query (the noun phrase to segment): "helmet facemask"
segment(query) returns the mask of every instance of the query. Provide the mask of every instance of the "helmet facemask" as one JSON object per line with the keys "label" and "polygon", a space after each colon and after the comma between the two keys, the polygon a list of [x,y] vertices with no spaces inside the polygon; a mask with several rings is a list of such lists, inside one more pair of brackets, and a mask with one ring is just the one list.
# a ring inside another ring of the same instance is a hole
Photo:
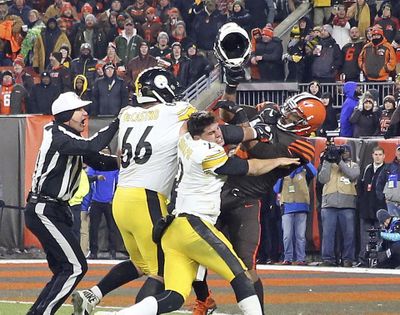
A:
{"label": "helmet facemask", "polygon": [[326,112],[322,101],[318,98],[308,93],[305,92],[289,98],[283,105],[280,110],[282,115],[277,124],[280,129],[297,134],[298,135],[305,136],[316,130],[321,126],[325,119]]}
{"label": "helmet facemask", "polygon": [[251,44],[247,32],[242,28],[235,23],[228,23],[223,25],[220,30],[214,43],[214,53],[217,58],[221,63],[223,67],[227,67],[233,69],[240,69],[243,64],[246,63],[250,56],[251,48]]}

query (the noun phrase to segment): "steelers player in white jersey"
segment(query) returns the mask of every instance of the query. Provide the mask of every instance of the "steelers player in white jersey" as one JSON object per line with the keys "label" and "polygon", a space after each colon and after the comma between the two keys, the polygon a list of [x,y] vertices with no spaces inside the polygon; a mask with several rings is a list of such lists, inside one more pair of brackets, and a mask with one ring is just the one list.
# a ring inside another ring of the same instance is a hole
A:
{"label": "steelers player in white jersey", "polygon": [[[128,282],[144,275],[149,276],[136,297],[136,302],[141,301],[144,297],[156,294],[164,290],[163,276],[164,264],[164,256],[161,246],[153,242],[151,236],[154,223],[167,214],[166,204],[178,167],[177,150],[180,129],[184,126],[184,122],[196,109],[186,102],[180,102],[174,101],[177,82],[171,73],[160,68],[150,68],[142,72],[135,81],[137,101],[140,106],[126,108],[120,118],[120,125],[118,142],[121,153],[121,162],[118,185],[113,202],[113,215],[123,238],[125,246],[130,256],[130,260],[125,261],[113,267],[107,275],[96,285],[89,290],[75,291],[73,295],[74,315],[82,315],[91,314],[95,307],[106,294]],[[265,137],[263,128],[243,128],[235,126],[224,126],[227,142],[240,142],[244,140],[259,139]]]}
{"label": "steelers player in white jersey", "polygon": [[137,106],[126,108],[120,119],[120,125],[118,137],[118,145],[121,155],[119,179],[113,202],[113,215],[124,242],[125,247],[131,259],[123,262],[116,266],[95,286],[89,290],[76,291],[73,295],[74,315],[81,315],[90,314],[103,296],[119,286],[147,274],[148,278],[136,297],[136,301],[140,301],[143,297],[161,292],[164,288],[163,279],[164,256],[161,247],[153,242],[151,236],[153,225],[163,216],[167,214],[167,202],[177,170],[177,145],[180,129],[182,125],[196,109],[187,102],[175,102],[175,92],[178,86],[176,81],[171,73],[160,68],[149,68],[140,73],[135,83]]}
{"label": "steelers player in white jersey", "polygon": [[178,153],[180,169],[178,180],[176,207],[174,211],[175,217],[166,229],[161,241],[165,256],[165,291],[157,295],[147,297],[137,304],[118,312],[99,312],[95,314],[144,315],[152,315],[168,313],[180,308],[190,293],[192,284],[202,266],[209,268],[230,282],[234,291],[239,307],[245,315],[262,315],[262,309],[244,264],[234,251],[230,243],[223,234],[214,227],[215,223],[220,212],[220,194],[224,181],[224,175],[257,175],[264,174],[280,166],[298,165],[300,160],[291,158],[280,158],[269,160],[259,160],[255,159],[245,160],[235,157],[228,158],[222,146],[224,142],[220,128],[214,116],[206,111],[193,113],[187,123],[188,132],[181,136],[178,145]]}

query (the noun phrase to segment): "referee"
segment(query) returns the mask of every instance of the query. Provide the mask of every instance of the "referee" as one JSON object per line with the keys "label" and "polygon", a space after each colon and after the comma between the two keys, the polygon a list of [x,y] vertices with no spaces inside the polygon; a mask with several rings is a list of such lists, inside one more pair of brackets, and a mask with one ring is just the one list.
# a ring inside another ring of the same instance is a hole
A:
{"label": "referee", "polygon": [[54,275],[46,285],[33,305],[27,313],[29,315],[46,315],[55,314],[62,304],[84,276],[88,268],[85,257],[81,250],[79,242],[74,236],[72,230],[73,218],[68,202],[78,188],[83,162],[98,170],[111,170],[118,169],[118,164],[115,157],[103,155],[99,153],[112,139],[119,127],[119,119],[117,118],[108,126],[89,139],[82,138],[80,134],[84,129],[88,114],[84,108],[91,101],[83,101],[74,92],[67,92],[59,95],[52,105],[52,110],[55,120],[44,127],[42,143],[38,155],[32,181],[32,187],[28,196],[25,214],[26,226],[39,240],[45,252],[49,267]]}

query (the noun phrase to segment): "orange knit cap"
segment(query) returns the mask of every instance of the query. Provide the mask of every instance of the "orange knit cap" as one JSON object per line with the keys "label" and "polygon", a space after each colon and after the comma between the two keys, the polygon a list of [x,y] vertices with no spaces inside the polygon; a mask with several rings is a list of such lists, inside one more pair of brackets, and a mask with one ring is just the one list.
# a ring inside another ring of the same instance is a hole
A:
{"label": "orange knit cap", "polygon": [[262,30],[262,35],[267,36],[272,38],[274,34],[273,29],[269,27],[264,27]]}

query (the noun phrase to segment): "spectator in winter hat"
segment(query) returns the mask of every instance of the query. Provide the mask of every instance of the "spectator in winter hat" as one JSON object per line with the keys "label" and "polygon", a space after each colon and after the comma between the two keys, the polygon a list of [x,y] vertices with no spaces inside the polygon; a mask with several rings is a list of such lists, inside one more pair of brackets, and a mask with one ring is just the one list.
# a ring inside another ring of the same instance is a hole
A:
{"label": "spectator in winter hat", "polygon": [[186,27],[184,21],[178,21],[176,24],[174,31],[173,29],[171,34],[170,41],[171,43],[177,42],[181,43],[182,47],[182,48],[186,50],[190,44],[194,42],[191,38],[187,36]]}
{"label": "spectator in winter hat", "polygon": [[62,54],[59,52],[53,52],[50,56],[50,64],[51,68],[49,72],[52,79],[52,81],[55,86],[58,86],[61,93],[70,91],[71,89],[71,76],[70,69],[65,67],[61,62],[62,62]]}
{"label": "spectator in winter hat", "polygon": [[70,56],[70,48],[68,46],[64,45],[62,45],[59,51],[61,53],[62,57],[61,63],[67,68],[70,68],[71,62],[72,60]]}
{"label": "spectator in winter hat", "polygon": [[51,106],[55,99],[59,96],[60,92],[59,87],[52,84],[51,77],[49,72],[43,71],[40,76],[42,78],[40,83],[33,86],[27,106],[27,113],[32,113],[51,114]]}
{"label": "spectator in winter hat", "polygon": [[118,57],[117,53],[117,49],[116,45],[112,42],[108,43],[107,54],[102,60],[105,64],[111,63],[117,68],[121,66],[123,66],[123,64],[122,60]]}
{"label": "spectator in winter hat", "polygon": [[152,7],[149,7],[146,11],[145,13],[146,17],[146,22],[142,24],[143,37],[151,46],[155,44],[157,41],[157,36],[160,32],[162,28],[162,24],[160,19],[159,17],[155,15],[156,10]]}
{"label": "spectator in winter hat", "polygon": [[141,41],[139,48],[139,55],[130,61],[127,67],[127,75],[128,79],[127,82],[129,87],[132,88],[137,77],[139,73],[146,69],[157,66],[157,61],[155,57],[151,56],[149,53],[149,44],[145,41]]}
{"label": "spectator in winter hat", "polygon": [[91,14],[93,13],[93,9],[91,5],[89,3],[85,3],[82,7],[81,9],[81,13],[84,18],[87,14]]}
{"label": "spectator in winter hat", "polygon": [[396,101],[393,95],[388,95],[384,98],[383,103],[383,107],[384,107],[382,111],[379,124],[380,126],[380,131],[379,135],[384,135],[387,131],[389,127],[391,119],[392,116],[397,106]]}
{"label": "spectator in winter hat", "polygon": [[262,40],[256,43],[255,51],[251,55],[250,61],[253,65],[257,65],[259,70],[260,76],[260,80],[267,82],[276,81],[282,81],[284,78],[284,65],[282,59],[283,52],[282,41],[278,38],[274,36],[273,28],[267,27],[262,28]]}
{"label": "spectator in winter hat", "polygon": [[125,20],[123,32],[114,41],[116,45],[117,49],[117,54],[121,59],[126,66],[132,58],[136,57],[139,53],[139,46],[143,39],[142,37],[138,35],[132,19],[129,18]]}
{"label": "spectator in winter hat", "polygon": [[[56,18],[61,16],[61,12],[63,5],[65,2],[62,0],[54,0],[54,4],[50,5],[47,9],[44,15],[43,20],[46,24],[50,18]],[[72,15],[74,19],[78,20],[76,9],[73,6],[72,8]]]}
{"label": "spectator in winter hat", "polygon": [[387,81],[392,71],[396,68],[397,58],[396,53],[390,43],[388,43],[384,36],[383,30],[379,25],[375,25],[372,29],[371,35],[372,35],[371,41],[365,44],[359,56],[358,61],[359,66],[362,70],[368,80],[368,81],[383,82]]}
{"label": "spectator in winter hat", "polygon": [[355,109],[349,120],[354,128],[353,137],[357,138],[361,137],[378,135],[379,131],[379,127],[380,112],[376,102],[375,101],[373,96],[370,92],[366,91],[361,98],[358,105]]}
{"label": "spectator in winter hat", "polygon": [[159,57],[164,58],[169,54],[171,53],[171,49],[168,44],[169,42],[169,37],[167,33],[165,32],[160,32],[157,37],[157,43],[153,46],[150,49],[150,54],[154,57]]}
{"label": "spectator in winter hat", "polygon": [[197,47],[195,44],[191,44],[187,49],[187,56],[190,60],[189,75],[189,85],[193,84],[195,82],[201,77],[204,75],[208,76],[209,74],[212,69],[212,67],[210,63],[207,58],[202,55],[197,53]]}

